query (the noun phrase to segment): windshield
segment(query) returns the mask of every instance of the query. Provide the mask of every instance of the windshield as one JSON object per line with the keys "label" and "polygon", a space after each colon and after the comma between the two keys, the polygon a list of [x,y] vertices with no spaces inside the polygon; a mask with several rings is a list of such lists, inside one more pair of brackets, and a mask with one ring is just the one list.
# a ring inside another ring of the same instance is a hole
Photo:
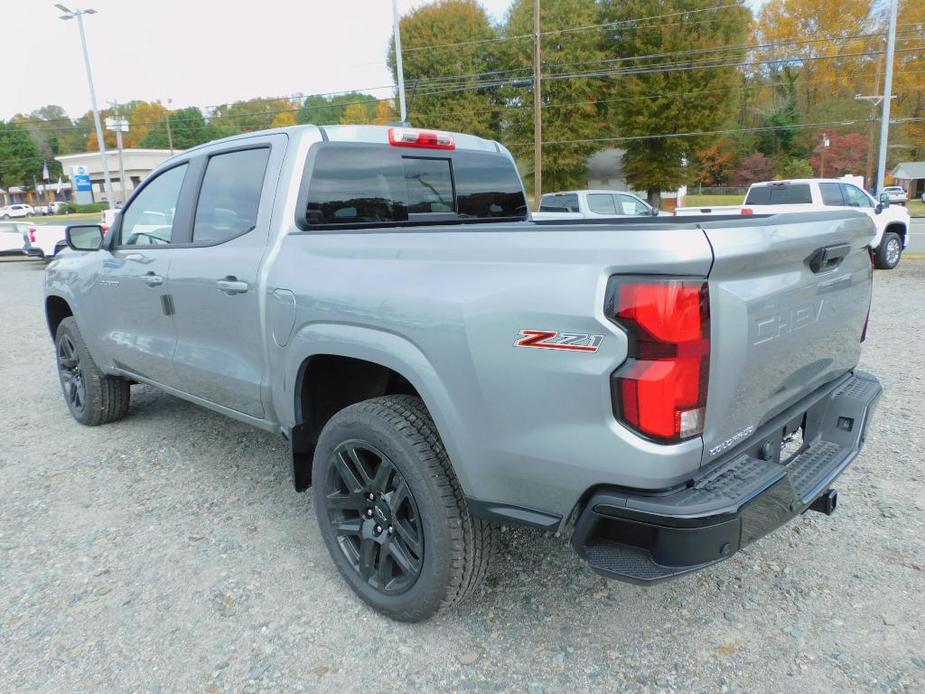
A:
{"label": "windshield", "polygon": [[344,226],[392,226],[422,223],[446,223],[476,221],[522,220],[526,218],[526,204],[522,187],[513,162],[504,156],[489,153],[458,151],[432,151],[353,143],[333,143],[320,146],[313,162],[309,159],[309,185],[304,210],[304,224],[310,228],[326,228]]}

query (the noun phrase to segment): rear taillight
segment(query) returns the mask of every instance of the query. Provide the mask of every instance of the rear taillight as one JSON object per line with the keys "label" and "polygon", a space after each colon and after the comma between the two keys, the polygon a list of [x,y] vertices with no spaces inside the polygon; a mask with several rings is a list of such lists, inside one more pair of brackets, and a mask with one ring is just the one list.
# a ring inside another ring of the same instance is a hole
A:
{"label": "rear taillight", "polygon": [[749,208],[743,208],[740,210],[740,214],[745,216],[754,214],[753,210]]}
{"label": "rear taillight", "polygon": [[36,241],[36,228],[34,227],[30,227],[29,229],[29,233],[30,243],[35,243]]}
{"label": "rear taillight", "polygon": [[414,129],[410,128],[389,128],[389,143],[394,146],[414,147],[436,149],[455,150],[455,141],[453,135],[445,132]]}
{"label": "rear taillight", "polygon": [[612,391],[615,415],[626,424],[649,438],[667,442],[675,442],[701,434],[704,429],[710,350],[709,299],[707,282],[699,280],[636,279],[615,277],[610,282],[608,306],[610,317],[628,332],[628,359],[613,375]]}

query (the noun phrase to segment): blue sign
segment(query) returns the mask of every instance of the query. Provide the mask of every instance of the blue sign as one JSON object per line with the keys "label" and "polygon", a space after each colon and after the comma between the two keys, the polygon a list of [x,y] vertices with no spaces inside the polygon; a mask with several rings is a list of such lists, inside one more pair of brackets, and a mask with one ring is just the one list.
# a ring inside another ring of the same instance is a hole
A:
{"label": "blue sign", "polygon": [[75,175],[74,177],[75,187],[76,191],[91,191],[92,189],[91,180],[89,175]]}

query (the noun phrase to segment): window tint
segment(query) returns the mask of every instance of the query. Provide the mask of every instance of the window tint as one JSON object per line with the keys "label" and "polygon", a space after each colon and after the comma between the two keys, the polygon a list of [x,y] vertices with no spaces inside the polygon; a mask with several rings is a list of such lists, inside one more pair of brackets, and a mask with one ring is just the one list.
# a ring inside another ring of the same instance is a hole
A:
{"label": "window tint", "polygon": [[598,214],[613,215],[618,214],[615,205],[613,195],[609,194],[588,194],[588,204],[590,211]]}
{"label": "window tint", "polygon": [[248,232],[255,227],[265,172],[270,150],[266,147],[215,155],[209,158],[196,209],[193,233],[193,242],[222,242]]}
{"label": "window tint", "polygon": [[307,194],[306,219],[309,226],[387,224],[418,222],[525,217],[526,207],[523,192],[513,163],[501,156],[466,152],[440,153],[433,156],[403,152],[394,147],[334,144],[320,147],[317,152]]}
{"label": "window tint", "polygon": [[146,185],[125,211],[121,212],[122,222],[120,237],[120,244],[129,246],[144,245],[163,245],[171,243],[173,234],[173,221],[183,181],[188,165],[182,164],[163,173]]}
{"label": "window tint", "polygon": [[580,212],[579,203],[577,194],[551,194],[542,196],[540,211],[561,212]]}
{"label": "window tint", "polygon": [[845,204],[840,184],[836,183],[820,183],[819,185],[822,198],[824,205],[831,206],[844,206]]}
{"label": "window tint", "polygon": [[844,197],[847,205],[854,207],[865,207],[870,208],[874,207],[874,204],[870,198],[862,191],[853,185],[847,184],[842,184]]}
{"label": "window tint", "polygon": [[788,184],[782,183],[751,187],[744,204],[749,205],[786,204],[808,204],[812,202],[809,184]]}
{"label": "window tint", "polygon": [[648,215],[650,212],[649,207],[633,196],[624,194],[617,194],[616,197],[620,214],[629,215]]}

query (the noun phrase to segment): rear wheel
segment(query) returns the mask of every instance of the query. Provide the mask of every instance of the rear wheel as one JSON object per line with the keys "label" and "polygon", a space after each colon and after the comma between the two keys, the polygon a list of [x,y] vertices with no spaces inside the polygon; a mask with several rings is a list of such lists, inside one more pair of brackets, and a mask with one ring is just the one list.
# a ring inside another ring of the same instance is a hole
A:
{"label": "rear wheel", "polygon": [[358,596],[378,611],[394,619],[411,622],[425,620],[442,607],[458,603],[473,592],[484,578],[494,547],[494,527],[471,516],[436,429],[420,398],[409,396],[386,396],[351,405],[334,416],[322,430],[313,460],[313,497],[321,534],[338,570]]}
{"label": "rear wheel", "polygon": [[55,338],[58,373],[64,397],[72,416],[80,423],[89,426],[95,426],[115,421],[124,417],[128,410],[130,398],[130,385],[125,379],[107,375],[100,371],[93,361],[73,317],[67,317],[62,320],[57,329]]}
{"label": "rear wheel", "polygon": [[892,269],[897,266],[900,260],[902,251],[902,242],[898,234],[894,232],[885,232],[881,241],[876,251],[876,267],[879,269]]}

